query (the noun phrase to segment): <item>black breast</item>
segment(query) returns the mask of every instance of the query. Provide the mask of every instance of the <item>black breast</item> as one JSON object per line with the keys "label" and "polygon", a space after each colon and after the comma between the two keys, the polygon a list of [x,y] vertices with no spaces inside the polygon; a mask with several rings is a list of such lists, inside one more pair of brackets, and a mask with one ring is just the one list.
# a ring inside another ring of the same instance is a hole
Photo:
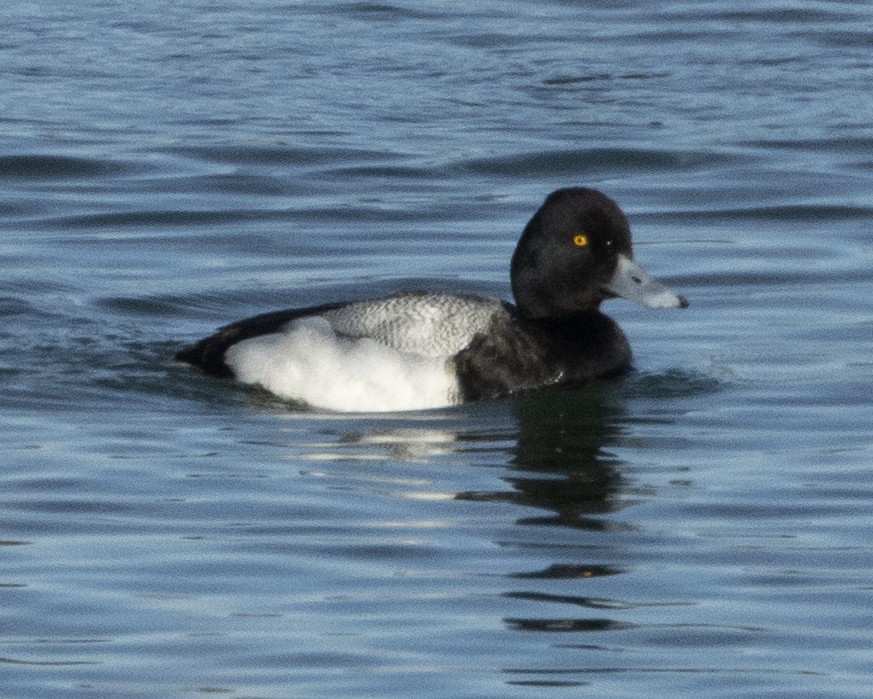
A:
{"label": "black breast", "polygon": [[588,311],[556,319],[526,319],[513,315],[498,315],[487,332],[476,335],[470,345],[453,358],[463,401],[497,398],[552,385],[572,385],[620,374],[629,367],[631,355],[629,345],[623,333],[616,323],[598,311]]}

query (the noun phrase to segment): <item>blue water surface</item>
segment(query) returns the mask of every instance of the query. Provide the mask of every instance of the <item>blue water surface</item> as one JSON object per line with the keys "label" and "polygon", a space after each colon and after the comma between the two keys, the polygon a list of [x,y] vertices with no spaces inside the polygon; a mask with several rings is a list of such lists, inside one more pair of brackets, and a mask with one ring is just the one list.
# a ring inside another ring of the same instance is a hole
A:
{"label": "blue water surface", "polygon": [[[873,38],[867,5],[852,2],[668,3],[618,2],[344,2],[65,1],[8,3],[0,29],[0,681],[3,697],[568,697],[867,697],[871,683],[870,629],[873,624],[873,452],[870,435],[873,328]],[[648,311],[617,300],[604,305],[632,340],[637,369],[624,379],[443,410],[366,416],[312,412],[174,364],[174,351],[224,323],[264,311],[416,288],[465,291],[509,298],[508,261],[523,225],[549,191],[567,185],[596,186],[617,200],[630,216],[639,261],[692,302],[686,311]]]}

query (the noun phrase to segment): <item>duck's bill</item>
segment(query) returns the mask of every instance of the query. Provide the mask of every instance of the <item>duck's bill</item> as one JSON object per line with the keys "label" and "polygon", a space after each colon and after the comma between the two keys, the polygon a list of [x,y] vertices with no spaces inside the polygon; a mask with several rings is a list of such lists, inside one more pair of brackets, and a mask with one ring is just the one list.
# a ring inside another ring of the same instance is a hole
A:
{"label": "duck's bill", "polygon": [[608,283],[604,285],[604,290],[613,295],[630,300],[650,308],[686,308],[689,304],[688,300],[683,296],[676,294],[668,288],[653,278],[640,266],[634,261],[621,254],[615,273]]}

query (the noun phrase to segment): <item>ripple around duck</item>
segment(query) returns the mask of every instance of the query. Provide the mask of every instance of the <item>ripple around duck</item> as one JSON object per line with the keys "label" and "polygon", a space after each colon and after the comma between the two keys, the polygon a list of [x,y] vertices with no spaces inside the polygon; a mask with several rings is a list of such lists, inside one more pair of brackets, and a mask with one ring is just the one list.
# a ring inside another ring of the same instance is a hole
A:
{"label": "ripple around duck", "polygon": [[873,148],[873,138],[862,136],[855,137],[806,138],[784,139],[761,139],[742,141],[737,145],[771,151],[775,150],[784,151],[794,151],[806,155],[810,153],[851,154],[870,152]]}
{"label": "ripple around duck", "polygon": [[313,186],[299,180],[290,180],[286,177],[239,172],[234,173],[202,174],[193,176],[163,177],[152,180],[147,184],[150,192],[164,192],[172,194],[181,191],[242,197],[250,196],[283,198],[311,194],[317,191]]}
{"label": "ripple around duck", "polygon": [[709,223],[729,221],[794,221],[818,222],[822,221],[868,219],[873,217],[873,206],[845,204],[784,204],[786,205],[719,208],[663,212],[641,213],[636,215],[634,219],[650,221],[660,221],[665,220],[687,222],[697,222],[701,221]]}
{"label": "ripple around duck", "polygon": [[166,154],[186,157],[191,159],[239,166],[301,166],[341,164],[352,162],[375,162],[388,160],[394,158],[393,154],[381,151],[361,148],[327,147],[310,148],[304,147],[286,147],[247,145],[227,145],[223,146],[190,146],[176,147],[163,150]]}
{"label": "ripple around duck", "polygon": [[651,398],[688,397],[712,394],[718,391],[724,387],[723,382],[715,377],[698,372],[683,370],[669,370],[662,373],[655,374],[649,373],[637,373],[631,374],[627,381],[626,388],[629,394]]}
{"label": "ripple around duck", "polygon": [[82,179],[121,175],[133,172],[136,168],[128,164],[100,159],[40,154],[0,155],[0,179],[16,180],[20,179],[50,181],[74,179]]}
{"label": "ripple around duck", "polygon": [[748,21],[755,21],[779,23],[796,23],[801,24],[814,23],[839,19],[841,15],[837,12],[828,11],[824,9],[802,8],[763,8],[718,11],[708,17],[712,19],[722,20],[731,22]]}
{"label": "ripple around duck", "polygon": [[725,165],[738,160],[739,156],[719,153],[669,150],[653,150],[630,148],[596,148],[588,149],[532,152],[492,158],[472,159],[460,164],[461,168],[473,174],[517,178],[521,172],[528,176],[540,175],[544,177],[569,176],[576,178],[584,174],[595,173],[605,176],[610,173],[626,175],[635,172],[658,172],[680,168],[684,170]]}
{"label": "ripple around duck", "polygon": [[437,168],[417,167],[390,163],[382,165],[363,165],[353,164],[332,169],[320,173],[320,177],[329,177],[348,180],[348,178],[369,178],[381,180],[395,180],[402,184],[405,192],[414,187],[422,188],[424,184],[435,181],[442,182],[447,174]]}
{"label": "ripple around duck", "polygon": [[45,227],[65,229],[110,230],[120,228],[130,228],[145,227],[163,230],[169,227],[187,228],[256,220],[261,221],[285,218],[285,212],[253,210],[180,210],[114,212],[52,217],[39,222]]}

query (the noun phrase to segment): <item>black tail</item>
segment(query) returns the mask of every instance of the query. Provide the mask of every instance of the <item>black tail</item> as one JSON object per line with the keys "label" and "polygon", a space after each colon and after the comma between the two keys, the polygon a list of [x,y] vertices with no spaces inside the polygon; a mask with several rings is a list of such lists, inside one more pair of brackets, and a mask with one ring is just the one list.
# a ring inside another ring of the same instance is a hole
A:
{"label": "black tail", "polygon": [[233,373],[224,361],[224,354],[227,348],[234,344],[233,340],[224,339],[221,331],[196,343],[183,348],[174,356],[177,361],[186,363],[201,369],[207,374],[219,377],[232,377]]}

